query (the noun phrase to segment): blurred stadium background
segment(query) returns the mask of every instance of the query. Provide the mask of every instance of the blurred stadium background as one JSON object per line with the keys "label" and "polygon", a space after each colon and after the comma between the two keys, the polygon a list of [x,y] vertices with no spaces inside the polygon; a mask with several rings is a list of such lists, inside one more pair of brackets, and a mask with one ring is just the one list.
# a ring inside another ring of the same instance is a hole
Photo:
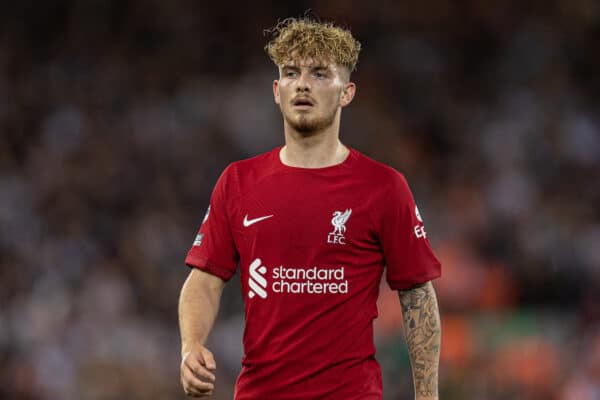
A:
{"label": "blurred stadium background", "polygon": [[[342,138],[344,142],[403,171],[411,184],[445,275],[436,282],[443,318],[441,399],[600,400],[600,3],[594,0],[502,1],[452,0],[349,2],[335,0],[249,3],[248,8],[229,2],[165,1],[36,1],[3,2],[0,11],[0,399],[183,399],[178,373],[180,354],[176,312],[178,292],[189,270],[182,263],[205,212],[212,187],[226,164],[282,144],[282,121],[270,93],[276,71],[263,50],[264,30],[283,17],[300,15],[309,7],[320,17],[350,27],[364,47],[354,80],[359,84],[357,98],[343,115]],[[396,296],[383,285],[376,331],[379,359],[384,369],[385,400],[412,400],[411,380]],[[242,306],[237,275],[227,287],[210,343],[219,364],[217,400],[230,399],[241,356]]]}

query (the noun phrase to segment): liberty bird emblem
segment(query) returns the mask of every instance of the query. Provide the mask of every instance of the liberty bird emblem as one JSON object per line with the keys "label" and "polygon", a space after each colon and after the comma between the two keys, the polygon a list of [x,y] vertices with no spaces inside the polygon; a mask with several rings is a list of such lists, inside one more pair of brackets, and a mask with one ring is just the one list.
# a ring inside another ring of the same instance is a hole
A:
{"label": "liberty bird emblem", "polygon": [[343,212],[339,211],[334,211],[333,216],[331,223],[334,227],[334,229],[328,236],[327,242],[335,244],[345,244],[345,239],[344,234],[346,231],[346,227],[345,225],[349,218],[352,212],[352,209],[347,209]]}

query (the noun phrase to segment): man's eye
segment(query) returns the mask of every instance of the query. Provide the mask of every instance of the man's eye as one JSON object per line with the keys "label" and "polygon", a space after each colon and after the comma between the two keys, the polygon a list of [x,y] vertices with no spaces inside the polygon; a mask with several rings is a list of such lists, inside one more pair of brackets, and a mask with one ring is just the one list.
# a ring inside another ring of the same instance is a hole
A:
{"label": "man's eye", "polygon": [[287,71],[285,75],[287,75],[285,76],[291,78],[296,76],[296,73],[292,71],[288,71],[288,73]]}
{"label": "man's eye", "polygon": [[315,75],[317,78],[321,79],[325,77],[326,75],[324,73],[320,72],[316,72]]}

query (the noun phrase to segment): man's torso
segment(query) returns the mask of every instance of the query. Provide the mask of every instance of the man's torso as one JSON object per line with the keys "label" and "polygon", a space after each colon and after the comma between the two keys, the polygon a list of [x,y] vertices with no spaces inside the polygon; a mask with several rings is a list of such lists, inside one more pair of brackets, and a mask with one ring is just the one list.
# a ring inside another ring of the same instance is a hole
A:
{"label": "man's torso", "polygon": [[[353,150],[342,164],[326,168],[312,169],[288,167],[279,161],[279,148],[268,153],[230,165],[221,177],[213,193],[210,215],[199,231],[200,243],[193,247],[186,262],[228,279],[234,274],[238,260],[245,306],[244,355],[241,372],[236,387],[236,399],[381,399],[381,373],[374,356],[372,321],[377,315],[376,303],[380,279],[386,262],[394,265],[391,281],[399,285],[407,285],[406,277],[422,280],[438,274],[430,265],[437,263],[424,239],[411,236],[412,224],[421,224],[414,215],[416,208],[405,182],[396,171],[373,161]],[[423,260],[424,267],[414,272],[394,260],[414,255]],[[394,245],[405,242],[405,247]]]}

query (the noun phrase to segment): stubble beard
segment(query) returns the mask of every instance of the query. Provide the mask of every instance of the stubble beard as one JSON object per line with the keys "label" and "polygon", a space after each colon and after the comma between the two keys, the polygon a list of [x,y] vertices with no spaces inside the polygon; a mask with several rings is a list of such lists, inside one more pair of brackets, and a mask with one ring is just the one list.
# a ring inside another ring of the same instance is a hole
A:
{"label": "stubble beard", "polygon": [[282,108],[281,111],[287,123],[297,132],[305,136],[311,136],[324,130],[332,125],[336,116],[336,110],[334,110],[321,117],[314,117],[308,114],[303,113],[299,113],[299,115],[288,115]]}

